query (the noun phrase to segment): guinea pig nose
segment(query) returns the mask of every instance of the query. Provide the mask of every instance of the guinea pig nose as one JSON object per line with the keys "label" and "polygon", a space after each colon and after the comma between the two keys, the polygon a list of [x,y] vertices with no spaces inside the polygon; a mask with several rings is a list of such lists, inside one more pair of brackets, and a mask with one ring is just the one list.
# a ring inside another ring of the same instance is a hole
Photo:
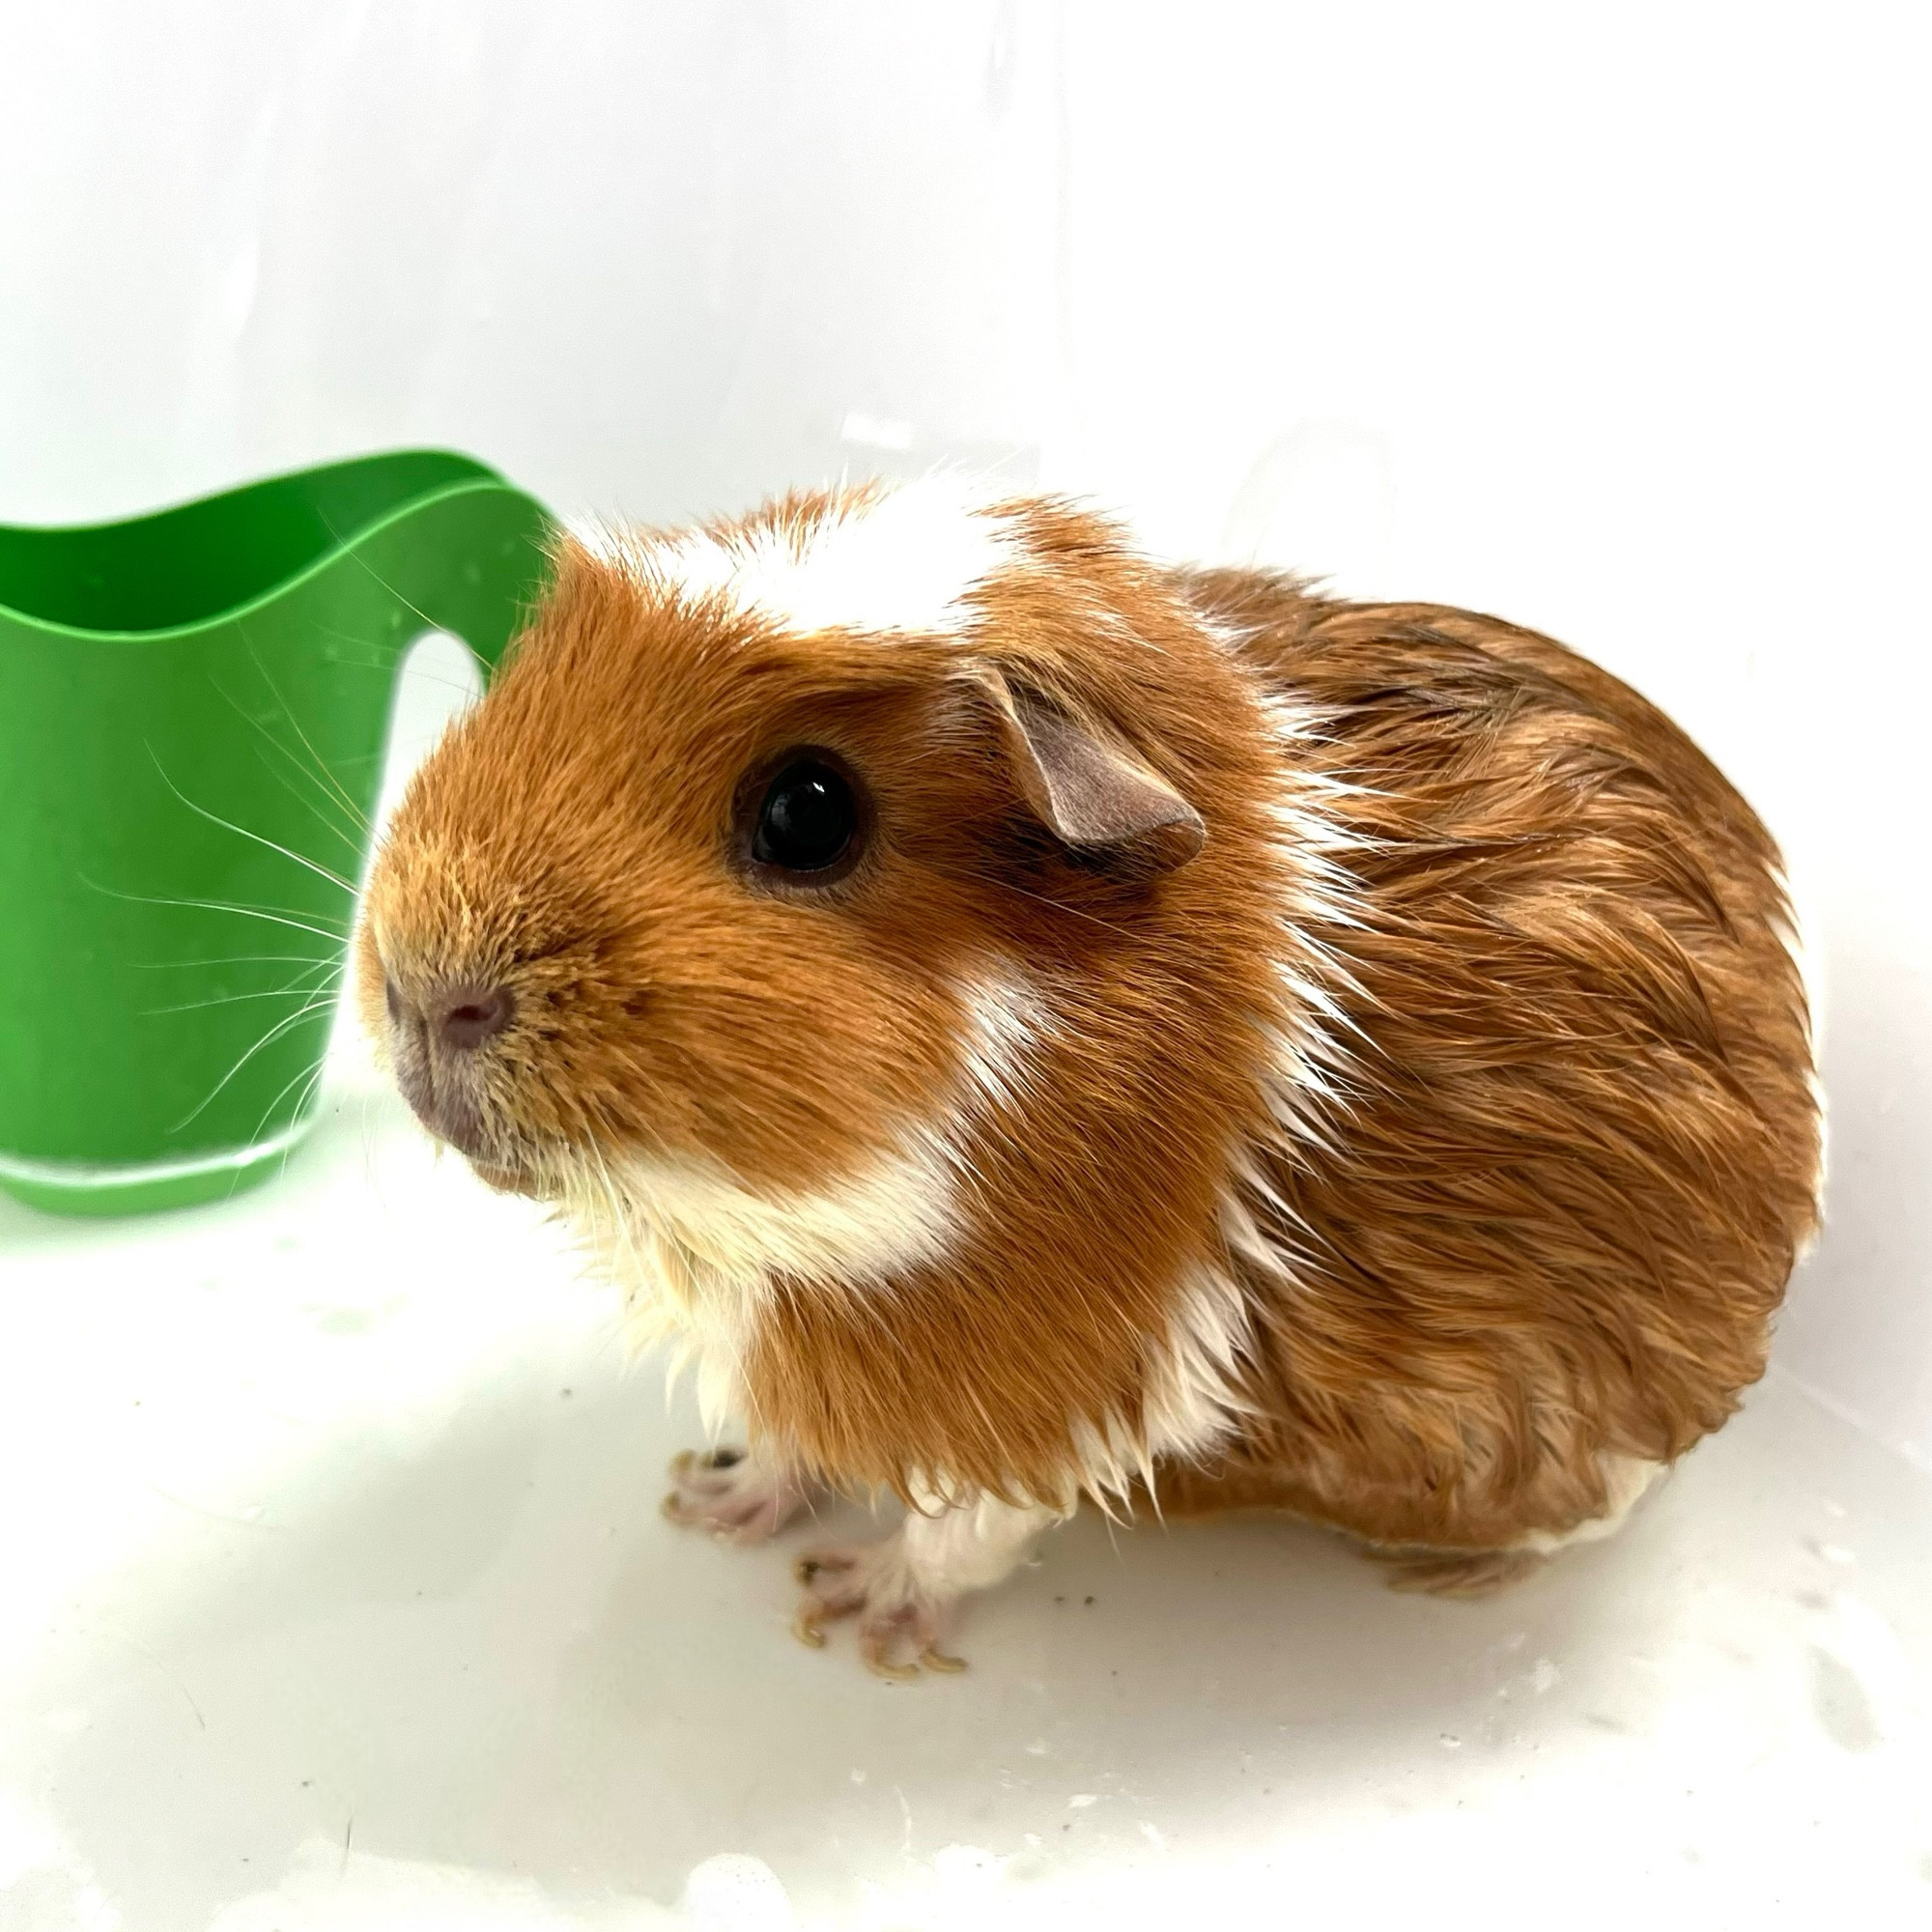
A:
{"label": "guinea pig nose", "polygon": [[467,1050],[474,1048],[508,1027],[516,1007],[512,993],[505,987],[466,985],[451,989],[438,1002],[435,1022],[444,1043],[453,1048]]}

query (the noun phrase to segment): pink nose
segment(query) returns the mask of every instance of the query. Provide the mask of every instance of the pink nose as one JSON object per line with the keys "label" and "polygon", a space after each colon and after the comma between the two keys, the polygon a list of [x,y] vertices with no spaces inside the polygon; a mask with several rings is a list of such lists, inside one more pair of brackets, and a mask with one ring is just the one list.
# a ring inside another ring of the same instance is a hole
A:
{"label": "pink nose", "polygon": [[508,988],[466,983],[448,987],[432,996],[424,1009],[414,1009],[390,981],[385,983],[385,999],[392,1021],[401,1026],[412,1019],[440,1044],[460,1052],[473,1049],[506,1029],[515,1013],[515,1000]]}
{"label": "pink nose", "polygon": [[466,987],[455,988],[433,1008],[442,1039],[451,1047],[468,1051],[506,1029],[514,1013],[514,998],[505,987]]}

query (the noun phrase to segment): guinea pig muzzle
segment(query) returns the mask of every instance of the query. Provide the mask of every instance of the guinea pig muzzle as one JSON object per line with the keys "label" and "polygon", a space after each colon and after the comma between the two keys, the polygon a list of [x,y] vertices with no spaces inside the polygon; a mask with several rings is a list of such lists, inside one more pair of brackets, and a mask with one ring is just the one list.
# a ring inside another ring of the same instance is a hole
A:
{"label": "guinea pig muzzle", "polygon": [[403,1094],[425,1127],[467,1156],[488,1162],[500,1153],[487,1128],[483,1096],[488,1044],[508,1028],[515,1016],[516,1001],[508,987],[465,981],[436,987],[417,1000],[405,995],[393,979],[385,976],[384,992],[394,1070]]}

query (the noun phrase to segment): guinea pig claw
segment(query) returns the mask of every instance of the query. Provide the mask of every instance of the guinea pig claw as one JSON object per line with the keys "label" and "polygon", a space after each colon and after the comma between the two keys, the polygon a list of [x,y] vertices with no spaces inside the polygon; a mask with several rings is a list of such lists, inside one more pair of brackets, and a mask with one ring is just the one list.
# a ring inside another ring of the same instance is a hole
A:
{"label": "guinea pig claw", "polygon": [[793,1577],[800,1585],[810,1587],[821,1574],[841,1574],[854,1568],[852,1559],[826,1553],[809,1553],[797,1559],[793,1566]]}
{"label": "guinea pig claw", "polygon": [[876,1629],[858,1632],[858,1653],[864,1664],[876,1677],[884,1677],[895,1685],[909,1685],[918,1681],[919,1663],[895,1663],[891,1651],[900,1633],[900,1623],[894,1617]]}
{"label": "guinea pig claw", "polygon": [[856,1615],[859,1657],[870,1673],[895,1683],[912,1682],[925,1671],[951,1675],[966,1668],[964,1662],[938,1649],[939,1605],[910,1587],[895,1542],[860,1548],[824,1548],[800,1554],[793,1566],[794,1577],[807,1594],[793,1624],[794,1634],[813,1648],[823,1647],[826,1624]]}
{"label": "guinea pig claw", "polygon": [[670,1463],[672,1490],[663,1508],[664,1516],[680,1525],[707,1530],[719,1540],[741,1546],[758,1545],[781,1530],[809,1501],[809,1491],[788,1471],[764,1463],[739,1450],[726,1448],[703,1452],[683,1452]]}
{"label": "guinea pig claw", "polygon": [[860,1639],[861,1658],[872,1673],[895,1682],[915,1681],[924,1669],[939,1674],[954,1674],[967,1668],[965,1661],[940,1652],[931,1641],[923,1641],[913,1663],[894,1663],[890,1653],[900,1639],[907,1636],[918,1642],[925,1634],[918,1628],[923,1620],[916,1612],[901,1609],[861,1629]]}

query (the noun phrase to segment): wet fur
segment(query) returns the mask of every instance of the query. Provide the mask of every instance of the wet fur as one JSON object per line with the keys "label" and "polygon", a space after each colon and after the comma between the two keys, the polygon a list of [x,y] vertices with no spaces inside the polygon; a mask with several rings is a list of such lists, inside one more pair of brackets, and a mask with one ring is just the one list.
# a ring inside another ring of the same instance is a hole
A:
{"label": "wet fur", "polygon": [[[1065,1508],[1083,1491],[1183,1511],[1279,1506],[1410,1551],[1534,1551],[1612,1512],[1618,1468],[1669,1461],[1721,1422],[1763,1369],[1770,1319],[1814,1214],[1819,1144],[1806,1019],[1773,844],[1746,805],[1670,722],[1610,676],[1544,638],[1459,611],[1332,603],[1279,576],[1156,570],[1107,522],[1055,501],[997,505],[1006,560],[932,633],[798,632],[653,573],[651,534],[559,548],[555,587],[495,688],[417,776],[377,867],[359,945],[364,1010],[380,1035],[384,970],[411,990],[463,978],[513,986],[519,1018],[469,1074],[485,1176],[559,1199],[634,1293],[641,1333],[685,1336],[773,1462],[842,1486]],[[1040,823],[980,675],[989,668],[1121,747],[1194,807],[1208,832],[1198,857],[1070,850]],[[733,858],[734,803],[747,771],[792,744],[830,745],[866,778],[878,805],[871,849],[849,880],[821,894],[752,884]],[[794,544],[880,497],[788,497],[716,540]],[[995,1053],[977,1003],[1024,991]],[[781,1251],[756,1233],[761,1212],[823,1235]],[[679,1206],[732,1197],[738,1218]]]}

